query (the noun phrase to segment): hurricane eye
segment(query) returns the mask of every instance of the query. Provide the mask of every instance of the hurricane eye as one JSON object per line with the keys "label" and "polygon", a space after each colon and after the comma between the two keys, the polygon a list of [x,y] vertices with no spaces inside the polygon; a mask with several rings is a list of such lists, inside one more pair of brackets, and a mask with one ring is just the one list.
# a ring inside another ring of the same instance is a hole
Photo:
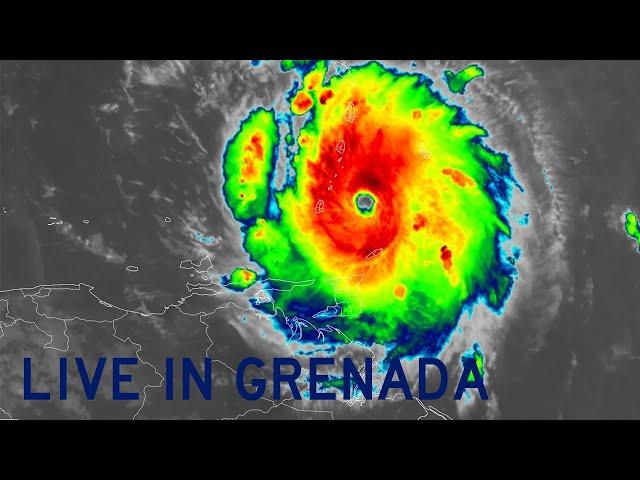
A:
{"label": "hurricane eye", "polygon": [[367,192],[362,192],[355,195],[355,205],[360,214],[364,216],[368,216],[373,214],[375,209],[376,203],[375,197],[371,194]]}

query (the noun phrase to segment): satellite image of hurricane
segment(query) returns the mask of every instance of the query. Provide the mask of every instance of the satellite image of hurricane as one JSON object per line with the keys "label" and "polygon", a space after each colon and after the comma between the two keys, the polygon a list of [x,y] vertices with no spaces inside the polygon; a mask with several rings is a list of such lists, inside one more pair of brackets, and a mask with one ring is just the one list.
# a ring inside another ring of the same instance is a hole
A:
{"label": "satellite image of hurricane", "polygon": [[[4,61],[0,62],[0,419],[394,419],[399,420],[640,418],[640,316],[633,304],[640,294],[640,176],[634,173],[640,141],[640,99],[633,90],[640,79],[640,61],[623,61],[343,60]],[[201,395],[193,385],[173,398],[173,362],[190,357],[198,370],[210,365],[213,396]],[[424,373],[420,358],[438,358],[449,374],[440,395],[422,399],[417,391],[437,389],[438,375]],[[373,396],[345,384],[342,362],[347,358],[370,383]],[[276,386],[276,358],[287,357],[301,366],[294,379]],[[238,394],[238,383],[257,386],[256,377],[266,378],[266,388],[252,400]],[[488,395],[469,387],[457,399],[458,381],[482,382]],[[264,360],[263,368],[240,372],[238,366],[248,357]],[[316,386],[313,359],[325,359],[323,380]],[[390,384],[389,366],[400,366],[398,384]],[[335,396],[328,400],[309,393],[316,387]],[[128,393],[114,392],[122,380]]]}

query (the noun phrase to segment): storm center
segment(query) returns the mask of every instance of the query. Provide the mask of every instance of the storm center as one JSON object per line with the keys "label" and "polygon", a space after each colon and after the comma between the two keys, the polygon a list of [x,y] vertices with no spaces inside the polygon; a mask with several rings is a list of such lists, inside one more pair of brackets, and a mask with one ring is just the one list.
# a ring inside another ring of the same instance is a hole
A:
{"label": "storm center", "polygon": [[356,206],[361,213],[367,215],[365,214],[370,214],[373,212],[375,204],[375,198],[371,194],[367,193],[359,193],[356,195],[355,202]]}

